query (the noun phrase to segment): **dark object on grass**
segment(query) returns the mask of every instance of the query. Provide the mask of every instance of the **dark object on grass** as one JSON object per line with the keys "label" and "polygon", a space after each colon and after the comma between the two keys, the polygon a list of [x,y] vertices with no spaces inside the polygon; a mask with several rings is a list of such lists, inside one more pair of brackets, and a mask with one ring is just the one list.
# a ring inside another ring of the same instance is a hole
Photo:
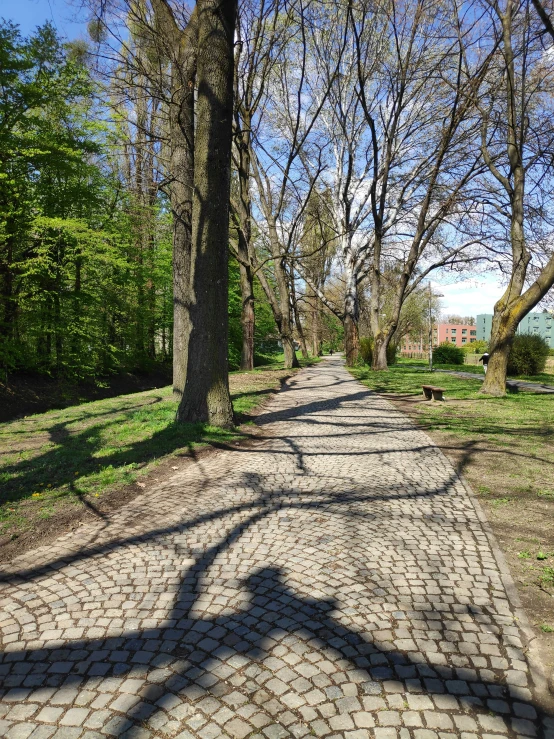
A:
{"label": "dark object on grass", "polygon": [[486,375],[488,364],[489,358],[490,356],[488,352],[486,352],[480,357],[479,361],[483,363],[484,372]]}
{"label": "dark object on grass", "polygon": [[445,389],[434,386],[427,385],[423,385],[422,387],[424,395],[427,400],[433,400],[444,401],[443,393]]}

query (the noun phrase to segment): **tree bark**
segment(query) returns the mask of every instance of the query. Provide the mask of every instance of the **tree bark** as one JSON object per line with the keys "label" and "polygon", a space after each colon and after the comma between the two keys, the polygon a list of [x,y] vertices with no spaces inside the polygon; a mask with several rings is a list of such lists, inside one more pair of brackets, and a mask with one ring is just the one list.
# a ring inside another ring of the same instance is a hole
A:
{"label": "tree bark", "polygon": [[312,355],[315,357],[319,355],[320,349],[320,337],[319,314],[319,300],[316,294],[313,297],[311,321],[311,335]]}
{"label": "tree bark", "polygon": [[253,288],[254,274],[251,257],[252,249],[252,223],[250,185],[251,167],[250,158],[249,141],[251,134],[250,126],[251,122],[248,113],[244,113],[246,129],[242,130],[237,122],[237,129],[236,146],[238,153],[237,162],[239,195],[236,213],[239,221],[238,228],[238,243],[237,247],[240,272],[240,281],[242,305],[241,312],[242,337],[241,370],[252,370],[254,366],[255,301]]}
{"label": "tree bark", "polygon": [[295,368],[300,366],[294,345],[290,299],[290,294],[288,278],[283,260],[278,258],[275,262],[275,274],[279,296],[280,318],[277,323],[283,345],[284,355],[284,368]]}
{"label": "tree bark", "polygon": [[254,342],[255,320],[255,307],[253,285],[253,273],[250,266],[239,262],[240,274],[240,281],[242,305],[241,310],[242,341],[241,362],[240,366],[241,370],[252,370],[254,366]]}
{"label": "tree bark", "polygon": [[295,279],[293,270],[291,268],[291,278],[290,282],[291,298],[295,324],[298,335],[300,345],[303,358],[307,360],[309,356],[304,333],[300,318],[300,314],[298,308],[298,303],[296,298]]}
{"label": "tree bark", "polygon": [[506,395],[506,382],[508,359],[510,350],[517,327],[517,322],[514,326],[510,325],[512,322],[508,320],[506,314],[497,313],[495,308],[495,314],[493,318],[493,325],[494,339],[491,333],[491,339],[489,351],[490,356],[486,376],[480,392],[489,395],[500,397]]}
{"label": "tree bark", "polygon": [[343,321],[344,331],[344,338],[346,361],[346,366],[354,366],[357,362],[359,351],[359,344],[358,327],[357,323],[350,314],[346,314]]}
{"label": "tree bark", "polygon": [[191,291],[187,308],[191,329],[189,339],[185,388],[176,418],[182,422],[201,422],[225,428],[233,427],[233,413],[228,384],[228,254],[233,94],[233,48],[237,6],[236,0],[198,0],[198,46],[197,69],[198,98],[194,150],[194,186],[192,212]]}
{"label": "tree bark", "polygon": [[377,371],[384,371],[388,370],[387,351],[389,341],[388,339],[388,335],[380,331],[373,338],[372,370]]}
{"label": "tree bark", "polygon": [[197,15],[193,13],[186,30],[178,40],[179,45],[172,75],[173,104],[170,109],[170,172],[172,180],[169,190],[173,221],[173,394],[175,400],[180,401],[183,395],[187,373],[188,344],[191,328],[188,309],[191,287],[192,217],[192,205],[194,181],[194,92],[196,69],[198,36]]}
{"label": "tree bark", "polygon": [[346,365],[351,367],[357,363],[359,352],[359,343],[358,324],[359,312],[357,288],[355,271],[350,264],[347,264],[346,273],[346,281],[345,306],[343,322],[345,334],[345,345]]}

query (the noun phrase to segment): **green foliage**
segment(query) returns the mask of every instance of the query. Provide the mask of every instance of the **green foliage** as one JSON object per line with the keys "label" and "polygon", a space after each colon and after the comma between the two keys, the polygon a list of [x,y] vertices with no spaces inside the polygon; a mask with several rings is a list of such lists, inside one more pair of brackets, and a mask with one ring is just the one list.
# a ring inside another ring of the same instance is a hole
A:
{"label": "green foliage", "polygon": [[[373,337],[361,337],[359,342],[360,346],[360,356],[364,363],[371,366],[373,357]],[[391,341],[387,348],[387,364],[390,366],[396,364],[397,358],[397,346],[395,342]]]}
{"label": "green foliage", "polygon": [[342,322],[334,315],[325,310],[320,314],[320,321],[322,340],[322,350],[327,353],[332,350],[333,352],[340,351],[343,345],[344,339],[344,328]]}
{"label": "green foliage", "polygon": [[464,365],[464,353],[463,349],[449,342],[444,342],[433,349],[433,364],[441,364]]}
{"label": "green foliage", "polygon": [[549,344],[543,337],[533,334],[516,334],[508,358],[508,375],[535,375],[539,374],[544,370],[549,352]]}
{"label": "green foliage", "polygon": [[240,366],[242,348],[241,313],[242,302],[240,284],[240,269],[237,261],[233,256],[229,260],[228,312],[229,322],[228,362],[230,370],[237,370]]}
{"label": "green foliage", "polygon": [[29,39],[23,39],[15,25],[0,23],[0,366],[6,371],[26,370],[72,380],[91,378],[126,369],[148,369],[153,362],[168,358],[171,348],[172,298],[170,217],[162,197],[146,203],[120,176],[115,156],[120,131],[104,122],[108,118],[95,102],[95,84],[74,46],[64,46],[48,23]]}
{"label": "green foliage", "polygon": [[482,354],[488,350],[488,342],[481,340],[477,340],[461,347],[465,354]]}

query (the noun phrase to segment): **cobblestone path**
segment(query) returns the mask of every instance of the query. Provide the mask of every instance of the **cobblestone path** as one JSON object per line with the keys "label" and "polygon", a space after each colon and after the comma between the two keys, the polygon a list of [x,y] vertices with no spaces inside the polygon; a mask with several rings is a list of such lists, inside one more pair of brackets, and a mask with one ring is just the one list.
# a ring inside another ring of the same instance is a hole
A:
{"label": "cobblestone path", "polygon": [[262,436],[254,448],[222,451],[191,464],[105,521],[87,526],[13,562],[2,572],[0,627],[4,650],[0,668],[0,736],[10,739],[91,739],[102,736],[203,738],[230,737],[347,737],[351,739],[456,739],[554,736],[554,721],[539,710],[518,624],[495,554],[470,495],[430,439],[385,401],[356,383],[335,357],[301,373],[275,398],[261,418]]}

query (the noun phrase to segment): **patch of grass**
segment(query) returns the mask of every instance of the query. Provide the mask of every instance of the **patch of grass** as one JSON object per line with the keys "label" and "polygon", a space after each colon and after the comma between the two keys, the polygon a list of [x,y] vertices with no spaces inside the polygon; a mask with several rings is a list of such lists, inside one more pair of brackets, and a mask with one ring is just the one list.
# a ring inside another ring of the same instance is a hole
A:
{"label": "patch of grass", "polygon": [[531,555],[529,551],[530,550],[523,550],[518,553],[518,557],[521,559],[530,559]]}
{"label": "patch of grass", "polygon": [[540,627],[541,631],[545,633],[553,633],[554,631],[554,627],[553,627],[548,624],[544,623],[545,624],[541,624]]}
{"label": "patch of grass", "polygon": [[554,567],[547,566],[543,568],[541,573],[539,577],[539,583],[544,587],[549,587],[554,586]]}
{"label": "patch of grass", "polygon": [[[160,389],[111,398],[31,416],[22,419],[0,424],[0,532],[24,529],[35,518],[46,519],[52,516],[59,505],[97,498],[106,491],[133,483],[169,455],[188,455],[200,446],[229,442],[243,435],[239,430],[225,430],[201,424],[182,424],[175,421],[177,402],[173,400],[171,386]],[[268,397],[280,380],[291,374],[277,359],[269,366],[257,367],[254,371],[232,373],[230,377],[231,396],[236,417],[242,423],[250,419],[249,413]]]}
{"label": "patch of grass", "polygon": [[509,504],[511,501],[511,499],[507,497],[502,497],[504,498],[496,498],[491,501],[491,506],[492,504],[495,508],[496,507]]}
{"label": "patch of grass", "polygon": [[[473,374],[483,379],[484,375],[483,365],[479,365],[467,364],[462,365],[442,364],[434,364],[434,368],[438,370],[456,371],[457,372],[461,371],[466,373]],[[530,376],[525,375],[517,376],[510,376],[510,379],[517,379],[542,384],[554,385],[554,374],[542,373],[541,374]],[[411,366],[418,367],[422,369],[428,368],[428,361],[404,358],[399,358],[398,362],[398,366]]]}

